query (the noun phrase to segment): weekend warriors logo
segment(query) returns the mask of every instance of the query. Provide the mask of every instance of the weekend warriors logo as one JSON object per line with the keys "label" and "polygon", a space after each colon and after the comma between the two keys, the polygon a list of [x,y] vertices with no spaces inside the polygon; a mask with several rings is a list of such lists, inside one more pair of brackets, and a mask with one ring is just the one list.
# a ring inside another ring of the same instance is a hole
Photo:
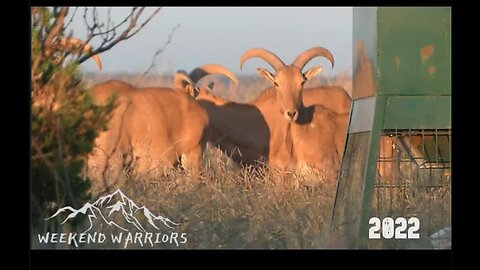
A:
{"label": "weekend warriors logo", "polygon": [[160,245],[166,247],[176,247],[186,244],[187,240],[187,234],[178,232],[174,229],[180,224],[160,215],[155,215],[145,206],[138,207],[134,201],[126,196],[120,189],[112,193],[101,197],[93,203],[87,203],[78,209],[68,206],[58,209],[55,214],[45,219],[47,221],[55,219],[60,219],[62,226],[68,222],[77,222],[78,232],[62,233],[52,232],[48,232],[44,234],[38,234],[38,240],[40,244],[54,244],[58,243],[63,244],[70,245],[75,247],[92,245],[99,246],[97,245],[120,246],[126,248],[130,246],[141,247],[154,247]]}

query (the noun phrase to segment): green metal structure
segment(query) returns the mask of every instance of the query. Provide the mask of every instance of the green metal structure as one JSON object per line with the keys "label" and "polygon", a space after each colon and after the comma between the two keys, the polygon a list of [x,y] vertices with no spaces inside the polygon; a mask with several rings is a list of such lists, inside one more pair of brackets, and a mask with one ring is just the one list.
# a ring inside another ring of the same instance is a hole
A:
{"label": "green metal structure", "polygon": [[[451,110],[451,9],[442,7],[383,8],[353,8],[353,57],[354,68],[352,96],[353,102],[342,166],[338,178],[337,190],[332,218],[332,235],[335,246],[355,248],[433,248],[431,235],[441,229],[450,226],[451,208],[450,190],[451,178],[450,168]],[[369,239],[369,233],[373,226],[368,221],[373,217],[383,218],[416,217],[420,220],[420,239]]]}

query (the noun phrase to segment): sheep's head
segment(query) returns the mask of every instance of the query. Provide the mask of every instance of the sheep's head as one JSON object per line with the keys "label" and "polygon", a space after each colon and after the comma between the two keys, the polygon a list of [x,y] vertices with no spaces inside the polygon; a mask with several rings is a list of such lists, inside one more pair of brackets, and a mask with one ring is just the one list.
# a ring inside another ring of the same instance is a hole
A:
{"label": "sheep's head", "polygon": [[182,89],[189,93],[190,95],[198,100],[205,100],[213,102],[216,104],[219,103],[223,103],[223,100],[214,96],[211,90],[213,89],[214,83],[210,82],[207,87],[198,87],[197,84],[200,80],[208,75],[218,74],[223,75],[227,77],[236,84],[238,80],[235,75],[226,68],[222,66],[214,64],[207,64],[196,68],[189,74],[182,70],[177,71],[173,83],[175,88]]}
{"label": "sheep's head", "polygon": [[195,98],[198,94],[199,90],[195,85],[195,84],[191,79],[189,75],[183,70],[179,70],[175,73],[172,84],[173,84],[173,88],[182,90],[186,92],[190,95]]}
{"label": "sheep's head", "polygon": [[241,56],[240,63],[241,68],[245,61],[251,58],[257,57],[262,59],[272,66],[275,70],[275,75],[263,68],[257,68],[259,75],[269,81],[274,85],[279,103],[281,108],[281,112],[286,119],[291,122],[295,122],[298,118],[299,110],[303,105],[302,100],[302,96],[303,86],[306,81],[312,78],[322,70],[321,66],[315,66],[302,73],[302,70],[309,61],[318,56],[326,57],[331,63],[333,68],[334,63],[334,59],[329,50],[321,47],[315,47],[305,51],[296,58],[292,65],[285,65],[283,61],[275,54],[263,48],[255,48],[248,50]]}

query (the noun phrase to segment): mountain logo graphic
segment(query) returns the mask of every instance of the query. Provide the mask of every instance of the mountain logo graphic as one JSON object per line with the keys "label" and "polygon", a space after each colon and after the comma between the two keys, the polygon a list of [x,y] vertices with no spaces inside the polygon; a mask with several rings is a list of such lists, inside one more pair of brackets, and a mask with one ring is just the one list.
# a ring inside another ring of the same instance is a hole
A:
{"label": "mountain logo graphic", "polygon": [[[163,226],[167,227],[169,229],[174,229],[174,226],[180,225],[180,223],[176,223],[167,218],[160,215],[156,216],[145,206],[140,207],[136,205],[134,201],[126,196],[120,189],[119,189],[112,193],[101,197],[92,204],[88,202],[79,209],[75,209],[70,206],[66,206],[57,210],[55,214],[45,219],[48,220],[56,217],[62,213],[68,214],[66,218],[60,223],[63,225],[68,221],[87,216],[89,221],[89,226],[83,233],[90,231],[93,227],[94,221],[99,221],[127,232],[133,229],[135,229],[141,232],[147,232],[146,224],[142,225],[142,219],[148,222],[149,225],[158,230]],[[113,221],[113,216],[116,216],[118,221],[118,215],[121,215],[120,220],[125,220],[127,225],[119,225],[118,222]]]}

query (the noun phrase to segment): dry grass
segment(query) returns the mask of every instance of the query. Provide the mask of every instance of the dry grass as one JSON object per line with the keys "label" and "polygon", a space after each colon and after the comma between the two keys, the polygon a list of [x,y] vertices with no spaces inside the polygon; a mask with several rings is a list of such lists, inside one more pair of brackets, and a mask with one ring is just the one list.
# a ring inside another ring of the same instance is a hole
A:
{"label": "dry grass", "polygon": [[[313,173],[306,174],[288,173],[281,173],[263,165],[255,166],[238,166],[216,148],[208,147],[205,152],[201,180],[192,180],[187,172],[178,169],[170,170],[167,175],[161,174],[155,177],[143,178],[126,177],[128,178],[117,186],[139,206],[145,205],[155,215],[159,214],[181,224],[174,230],[178,232],[188,232],[188,242],[178,248],[212,249],[255,249],[259,248],[276,249],[327,248],[332,207],[335,185],[322,182],[322,175]],[[100,245],[95,248],[122,248],[122,245]],[[110,227],[104,227],[97,232],[110,233]],[[141,248],[137,245],[130,245],[129,248]],[[171,245],[165,248],[177,248]],[[153,248],[162,248],[160,245]]]}

